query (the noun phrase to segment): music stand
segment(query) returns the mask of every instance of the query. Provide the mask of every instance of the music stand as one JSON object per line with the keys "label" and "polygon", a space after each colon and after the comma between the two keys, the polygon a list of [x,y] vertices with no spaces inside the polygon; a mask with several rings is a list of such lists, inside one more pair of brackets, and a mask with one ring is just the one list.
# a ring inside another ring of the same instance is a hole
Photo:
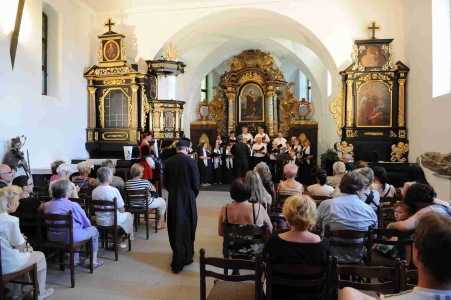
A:
{"label": "music stand", "polygon": [[278,161],[282,161],[282,181],[283,181],[285,177],[283,176],[285,176],[283,171],[284,170],[285,162],[285,161],[290,160],[292,160],[292,158],[290,154],[279,154],[278,156],[277,154],[276,160]]}

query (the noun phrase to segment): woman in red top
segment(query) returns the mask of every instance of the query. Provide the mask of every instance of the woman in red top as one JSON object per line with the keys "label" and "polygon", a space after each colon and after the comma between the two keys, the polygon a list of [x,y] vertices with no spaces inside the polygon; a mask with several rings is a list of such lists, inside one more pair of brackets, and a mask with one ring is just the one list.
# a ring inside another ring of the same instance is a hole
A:
{"label": "woman in red top", "polygon": [[152,169],[156,168],[155,167],[155,164],[151,157],[151,148],[149,144],[152,138],[153,137],[149,134],[147,133],[143,133],[144,137],[142,142],[140,146],[140,152],[141,164],[144,168],[143,176],[141,177],[144,179],[151,179],[153,178],[153,174]]}

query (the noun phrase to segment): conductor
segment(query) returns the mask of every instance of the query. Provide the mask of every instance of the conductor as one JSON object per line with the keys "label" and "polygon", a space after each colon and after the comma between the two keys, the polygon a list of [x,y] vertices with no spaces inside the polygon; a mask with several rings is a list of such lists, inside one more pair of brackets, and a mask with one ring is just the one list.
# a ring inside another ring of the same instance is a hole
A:
{"label": "conductor", "polygon": [[195,161],[186,155],[187,149],[190,145],[190,140],[183,138],[176,145],[177,154],[165,161],[164,172],[164,185],[168,192],[168,216],[167,225],[170,245],[173,252],[172,265],[171,263],[172,271],[176,274],[182,270],[184,266],[192,263],[194,254],[194,243],[198,217],[197,213],[196,198],[199,192],[200,177],[197,165]]}
{"label": "conductor", "polygon": [[237,139],[238,143],[235,144],[231,149],[231,153],[233,156],[235,161],[234,162],[235,176],[244,178],[247,171],[248,171],[249,167],[248,157],[250,156],[250,150],[248,146],[243,141],[243,135],[238,135]]}

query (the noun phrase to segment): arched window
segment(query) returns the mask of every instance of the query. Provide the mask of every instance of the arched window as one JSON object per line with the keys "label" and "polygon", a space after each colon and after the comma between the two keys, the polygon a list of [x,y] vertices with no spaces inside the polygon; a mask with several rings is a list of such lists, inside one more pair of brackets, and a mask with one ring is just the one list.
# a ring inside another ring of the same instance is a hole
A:
{"label": "arched window", "polygon": [[42,95],[47,95],[47,62],[48,30],[48,18],[46,14],[42,12],[42,88],[41,86],[42,91]]}
{"label": "arched window", "polygon": [[208,90],[207,77],[206,77],[202,80],[201,85],[201,99],[199,100],[203,101],[204,99],[207,100],[208,100],[207,92]]}

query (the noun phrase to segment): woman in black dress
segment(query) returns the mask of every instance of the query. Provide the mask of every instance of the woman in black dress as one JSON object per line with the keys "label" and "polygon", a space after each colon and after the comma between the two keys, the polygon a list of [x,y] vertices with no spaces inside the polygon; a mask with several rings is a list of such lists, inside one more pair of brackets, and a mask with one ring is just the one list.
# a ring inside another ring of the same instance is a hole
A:
{"label": "woman in black dress", "polygon": [[313,158],[313,155],[311,155],[311,149],[309,140],[306,139],[303,146],[302,151],[302,162],[301,173],[300,182],[303,184],[307,185],[311,185],[312,183],[312,176],[311,172],[312,166],[311,158]]}

